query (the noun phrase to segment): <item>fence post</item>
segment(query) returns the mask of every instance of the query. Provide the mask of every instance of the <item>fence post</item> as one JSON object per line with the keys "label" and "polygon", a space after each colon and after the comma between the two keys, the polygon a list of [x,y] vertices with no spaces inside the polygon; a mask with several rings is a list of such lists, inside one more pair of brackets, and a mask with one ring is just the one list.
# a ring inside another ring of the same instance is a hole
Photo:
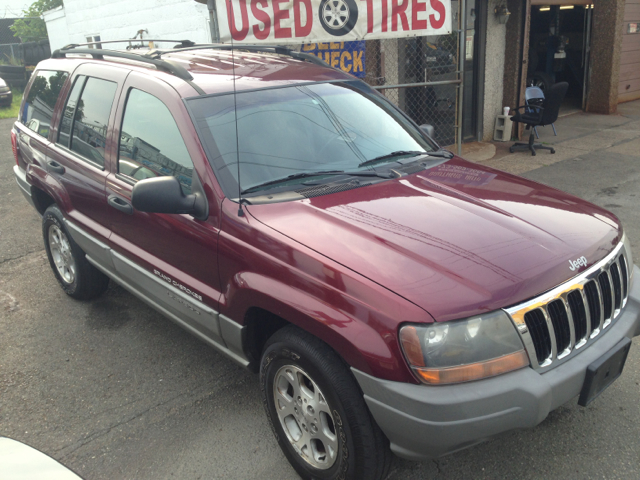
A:
{"label": "fence post", "polygon": [[464,77],[466,50],[466,0],[459,0],[459,42],[458,73],[460,82],[458,85],[458,103],[457,136],[456,140],[457,146],[457,154],[461,156],[463,113],[464,85]]}

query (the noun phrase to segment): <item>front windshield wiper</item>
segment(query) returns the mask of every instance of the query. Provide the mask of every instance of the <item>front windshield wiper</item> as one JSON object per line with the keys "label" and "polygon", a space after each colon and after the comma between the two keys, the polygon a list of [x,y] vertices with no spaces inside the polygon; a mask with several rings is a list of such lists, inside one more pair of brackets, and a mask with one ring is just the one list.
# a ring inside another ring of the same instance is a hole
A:
{"label": "front windshield wiper", "polygon": [[402,156],[409,158],[421,155],[440,158],[445,158],[449,159],[453,157],[453,153],[446,150],[439,150],[434,152],[416,151],[405,151],[401,150],[399,151],[395,151],[366,161],[359,164],[358,167],[361,167],[370,165],[386,159]]}
{"label": "front windshield wiper", "polygon": [[429,153],[424,151],[410,151],[398,150],[400,151],[395,151],[388,154],[382,155],[369,160],[363,162],[358,165],[358,167],[368,166],[382,160],[395,157],[402,156],[412,157],[420,155],[425,155]]}
{"label": "front windshield wiper", "polygon": [[439,151],[431,152],[426,152],[425,155],[432,157],[445,158],[449,159],[453,158],[454,154],[451,152],[447,150],[437,150]]}
{"label": "front windshield wiper", "polygon": [[266,187],[293,180],[310,177],[321,176],[344,175],[350,176],[371,177],[376,177],[388,179],[395,178],[396,175],[389,173],[381,173],[373,171],[352,171],[331,170],[327,171],[303,172],[294,174],[278,179],[272,180],[253,186],[241,191],[241,194],[253,193]]}

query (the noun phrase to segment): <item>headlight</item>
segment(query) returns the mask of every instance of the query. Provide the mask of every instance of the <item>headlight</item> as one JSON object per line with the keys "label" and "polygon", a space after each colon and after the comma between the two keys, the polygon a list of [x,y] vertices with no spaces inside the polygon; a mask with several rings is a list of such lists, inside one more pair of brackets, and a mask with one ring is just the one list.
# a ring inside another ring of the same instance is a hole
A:
{"label": "headlight", "polygon": [[505,312],[501,310],[463,320],[425,325],[406,325],[401,328],[399,334],[402,347],[405,357],[415,374],[423,383],[435,385],[465,382],[498,375],[528,366],[530,362],[515,327]]}
{"label": "headlight", "polygon": [[10,87],[6,86],[0,86],[0,93],[5,93],[10,91]]}

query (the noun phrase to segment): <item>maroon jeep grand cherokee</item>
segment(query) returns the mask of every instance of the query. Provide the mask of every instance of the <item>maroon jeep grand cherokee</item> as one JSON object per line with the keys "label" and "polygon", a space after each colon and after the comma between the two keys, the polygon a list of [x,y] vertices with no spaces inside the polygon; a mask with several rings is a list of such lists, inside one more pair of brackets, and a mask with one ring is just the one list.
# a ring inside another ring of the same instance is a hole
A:
{"label": "maroon jeep grand cherokee", "polygon": [[176,49],[139,54],[68,47],[39,64],[26,91],[20,117],[12,130],[16,179],[26,197],[42,215],[44,240],[53,272],[67,294],[84,300],[102,294],[110,278],[192,333],[260,376],[264,405],[279,445],[303,478],[383,478],[387,473],[392,453],[411,459],[434,457],[464,448],[507,430],[536,426],[554,409],[579,395],[579,404],[587,405],[621,373],[633,336],[640,334],[640,285],[636,284],[630,246],[616,217],[601,208],[545,186],[462,160],[439,148],[425,132],[388,101],[359,80],[293,51],[265,48],[178,45]]}

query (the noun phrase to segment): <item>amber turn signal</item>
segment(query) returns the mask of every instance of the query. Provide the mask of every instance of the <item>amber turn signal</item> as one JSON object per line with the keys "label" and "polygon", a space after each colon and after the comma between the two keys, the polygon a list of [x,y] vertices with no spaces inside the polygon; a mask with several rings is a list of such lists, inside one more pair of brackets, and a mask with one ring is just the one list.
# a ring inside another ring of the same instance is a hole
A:
{"label": "amber turn signal", "polygon": [[526,351],[522,350],[504,356],[482,362],[446,368],[430,368],[418,367],[413,369],[416,374],[424,383],[432,385],[440,385],[466,382],[495,376],[525,367],[530,364]]}

